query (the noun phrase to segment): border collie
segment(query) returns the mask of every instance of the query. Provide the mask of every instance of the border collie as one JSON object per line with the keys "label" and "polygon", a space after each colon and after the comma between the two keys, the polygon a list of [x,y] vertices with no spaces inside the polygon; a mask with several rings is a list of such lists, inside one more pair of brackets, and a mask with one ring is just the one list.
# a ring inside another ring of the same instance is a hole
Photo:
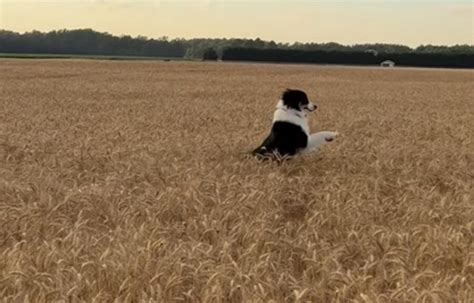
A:
{"label": "border collie", "polygon": [[291,157],[301,152],[317,151],[324,145],[334,140],[337,135],[337,132],[326,131],[310,134],[306,116],[307,114],[316,110],[318,107],[309,101],[306,93],[300,90],[291,89],[287,89],[283,94],[276,107],[274,114],[272,127],[270,133],[260,146],[253,151],[252,154],[263,158],[267,157],[280,159]]}

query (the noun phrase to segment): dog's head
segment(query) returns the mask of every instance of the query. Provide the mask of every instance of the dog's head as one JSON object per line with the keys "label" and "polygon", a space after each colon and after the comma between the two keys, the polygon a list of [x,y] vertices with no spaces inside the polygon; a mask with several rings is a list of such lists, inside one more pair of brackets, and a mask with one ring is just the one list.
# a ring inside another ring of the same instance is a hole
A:
{"label": "dog's head", "polygon": [[317,106],[309,101],[306,93],[300,90],[291,89],[287,89],[283,94],[281,98],[283,105],[290,109],[301,111],[311,112],[317,109]]}

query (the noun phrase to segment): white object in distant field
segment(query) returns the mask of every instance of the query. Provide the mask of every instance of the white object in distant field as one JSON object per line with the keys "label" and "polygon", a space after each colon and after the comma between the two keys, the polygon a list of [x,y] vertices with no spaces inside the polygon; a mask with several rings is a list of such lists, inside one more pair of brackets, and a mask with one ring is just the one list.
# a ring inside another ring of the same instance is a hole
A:
{"label": "white object in distant field", "polygon": [[380,63],[381,67],[393,67],[395,66],[395,62],[394,62],[390,60],[385,60],[387,61],[384,61]]}

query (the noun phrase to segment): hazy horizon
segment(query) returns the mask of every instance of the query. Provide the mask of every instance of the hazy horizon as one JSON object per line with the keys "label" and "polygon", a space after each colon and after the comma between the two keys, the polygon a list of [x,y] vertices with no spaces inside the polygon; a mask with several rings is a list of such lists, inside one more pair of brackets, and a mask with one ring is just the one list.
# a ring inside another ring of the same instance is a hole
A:
{"label": "hazy horizon", "polygon": [[185,1],[145,1],[109,0],[94,1],[82,0],[44,1],[22,0],[17,1],[0,0],[0,28],[17,32],[88,28],[117,35],[145,36],[155,38],[166,36],[170,38],[243,38],[269,40],[286,43],[305,42],[325,43],[334,42],[347,45],[370,43],[382,43],[401,44],[415,47],[424,44],[446,45],[465,44],[473,45],[474,32],[473,17],[474,4],[470,1],[409,1],[405,0],[393,1],[359,0],[333,1],[261,1],[211,1],[207,0]]}

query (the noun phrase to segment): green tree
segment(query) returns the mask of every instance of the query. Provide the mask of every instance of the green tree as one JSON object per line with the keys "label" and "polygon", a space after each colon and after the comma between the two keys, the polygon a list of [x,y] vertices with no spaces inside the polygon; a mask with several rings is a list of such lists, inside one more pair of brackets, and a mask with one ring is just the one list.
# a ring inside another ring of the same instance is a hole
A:
{"label": "green tree", "polygon": [[218,59],[218,55],[215,49],[213,48],[210,48],[206,49],[203,55],[203,60],[211,60],[216,61]]}

